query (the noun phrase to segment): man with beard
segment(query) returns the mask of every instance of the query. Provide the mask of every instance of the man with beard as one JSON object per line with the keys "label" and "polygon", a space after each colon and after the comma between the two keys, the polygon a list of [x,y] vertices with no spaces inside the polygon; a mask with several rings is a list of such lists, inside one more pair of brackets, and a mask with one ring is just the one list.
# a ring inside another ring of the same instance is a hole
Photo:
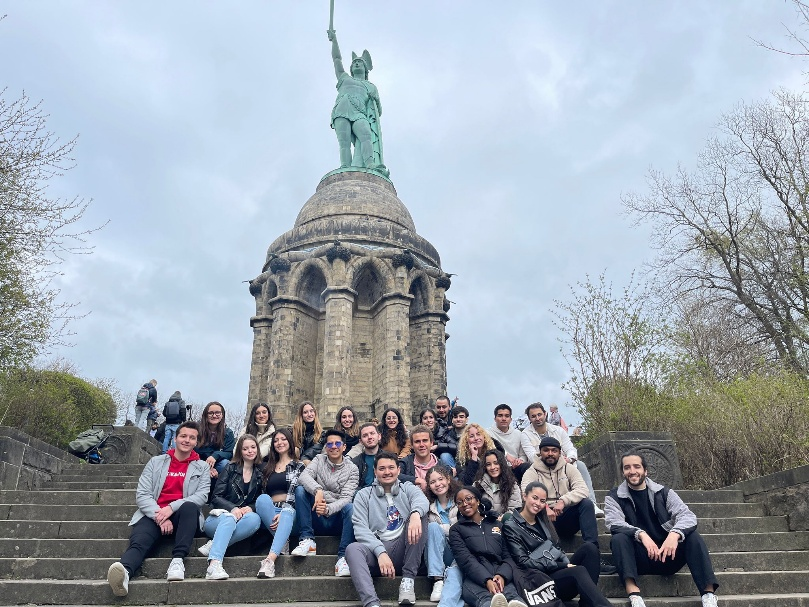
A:
{"label": "man with beard", "polygon": [[352,460],[359,470],[359,483],[358,490],[371,485],[374,479],[374,460],[376,455],[379,451],[379,443],[381,436],[378,431],[378,426],[372,422],[366,422],[360,426],[360,444],[363,450],[359,454],[353,457]]}
{"label": "man with beard", "polygon": [[443,429],[449,427],[451,424],[450,414],[451,406],[449,397],[443,394],[436,399],[435,403],[436,423]]}
{"label": "man with beard", "polygon": [[630,451],[621,456],[621,471],[625,481],[619,486],[611,490],[605,501],[605,524],[612,534],[611,547],[616,565],[630,600],[631,607],[645,607],[637,582],[638,574],[673,575],[686,564],[701,595],[703,607],[717,607],[717,600],[715,594],[718,584],[705,542],[696,530],[698,519],[674,491],[647,478],[647,463],[639,451]]}

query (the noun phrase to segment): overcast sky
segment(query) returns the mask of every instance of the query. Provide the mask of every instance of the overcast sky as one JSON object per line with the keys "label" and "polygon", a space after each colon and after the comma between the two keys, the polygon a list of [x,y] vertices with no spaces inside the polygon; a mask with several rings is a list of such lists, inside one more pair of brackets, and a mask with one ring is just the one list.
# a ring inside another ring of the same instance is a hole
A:
{"label": "overcast sky", "polygon": [[[419,233],[435,245],[452,280],[448,352],[449,390],[483,422],[491,421],[493,405],[504,401],[519,409],[536,400],[560,403],[564,417],[576,418],[561,384],[568,377],[551,311],[555,299],[570,297],[568,285],[603,272],[618,286],[651,255],[646,231],[634,228],[622,214],[620,194],[644,188],[647,169],[691,165],[721,113],[741,102],[764,98],[774,87],[803,87],[805,63],[757,47],[751,37],[786,46],[784,25],[795,22],[792,5],[782,0],[649,2],[423,1],[373,3],[336,0],[335,26],[344,56],[368,48],[375,64],[370,77],[381,93],[386,164],[402,201],[409,207]],[[50,114],[49,125],[63,140],[79,134],[75,169],[51,186],[54,193],[94,199],[83,225],[109,224],[91,238],[95,253],[68,260],[60,284],[64,298],[90,315],[74,324],[74,347],[55,352],[76,362],[86,378],[111,377],[132,394],[147,378],[158,378],[161,403],[175,388],[197,403],[220,399],[234,415],[244,410],[250,367],[254,302],[244,281],[259,275],[269,243],[289,228],[323,175],[338,165],[337,143],[328,121],[336,92],[328,42],[328,2],[192,2],[188,1],[30,2],[0,0],[0,56],[4,57],[1,81],[9,101],[24,91]]]}

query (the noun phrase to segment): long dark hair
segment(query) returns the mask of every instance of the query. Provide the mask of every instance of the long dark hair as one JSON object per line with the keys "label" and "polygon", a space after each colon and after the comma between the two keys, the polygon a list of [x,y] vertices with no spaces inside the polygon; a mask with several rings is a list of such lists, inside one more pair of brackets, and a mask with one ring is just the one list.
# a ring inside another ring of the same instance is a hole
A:
{"label": "long dark hair", "polygon": [[[356,413],[351,406],[342,406],[337,413],[334,428],[339,430],[349,436],[354,437],[358,436],[359,432],[359,425]],[[344,411],[350,411],[352,414],[354,419],[353,424],[350,429],[345,429],[341,422],[341,417]]]}
{"label": "long dark hair", "polygon": [[503,500],[503,507],[507,509],[507,504],[513,490],[517,482],[509,464],[502,453],[496,449],[489,449],[484,453],[474,480],[474,485],[480,487],[480,483],[486,473],[485,463],[488,456],[494,455],[500,467],[500,475],[496,483],[501,494],[501,500]]}
{"label": "long dark hair", "polygon": [[277,430],[272,434],[269,451],[263,473],[263,486],[265,486],[270,476],[274,473],[276,464],[280,461],[281,456],[275,448],[275,437],[280,434],[286,437],[289,444],[289,449],[288,454],[291,459],[295,461],[295,446],[293,440],[293,434],[291,429],[285,427]]}
{"label": "long dark hair", "polygon": [[460,483],[452,474],[452,469],[445,465],[439,463],[428,470],[425,477],[426,487],[425,493],[431,503],[437,501],[438,496],[434,494],[430,486],[430,479],[433,474],[438,474],[448,479],[448,490],[447,495],[454,503],[456,494],[462,487]]}
{"label": "long dark hair", "polygon": [[259,407],[264,407],[268,413],[267,427],[273,426],[272,412],[271,411],[269,405],[263,402],[259,402],[253,406],[250,412],[246,428],[246,432],[255,436],[258,436],[259,432],[258,424],[255,420],[256,413]]}
{"label": "long dark hair", "polygon": [[[217,401],[210,401],[204,408],[202,412],[200,425],[201,427],[201,434],[199,444],[201,446],[208,445],[212,445],[222,448],[224,445],[226,427],[225,418],[225,410],[222,404]],[[222,411],[221,421],[216,426],[211,426],[208,419],[208,415],[209,409],[213,406],[218,406]]]}
{"label": "long dark hair", "polygon": [[[548,529],[551,537],[545,539],[550,539],[557,544],[559,543],[559,537],[554,526],[549,519],[547,513],[547,509],[543,508],[539,514],[537,514],[536,518],[544,523],[544,527]],[[533,481],[527,485],[523,493],[523,497],[527,496],[532,491],[535,489],[542,489],[548,496],[548,489],[541,481]]]}
{"label": "long dark hair", "polygon": [[[395,408],[387,408],[383,413],[380,422],[380,432],[381,436],[380,445],[386,445],[391,438],[395,435],[396,445],[400,451],[404,448],[408,440],[408,434],[400,411]],[[389,412],[393,412],[397,417],[398,421],[396,427],[392,429],[388,428],[385,418]]]}
{"label": "long dark hair", "polygon": [[253,465],[257,467],[261,465],[261,454],[258,448],[258,441],[256,437],[248,432],[239,437],[234,448],[233,456],[231,458],[231,463],[235,463],[242,466],[244,465],[244,459],[241,451],[243,444],[246,440],[251,440],[256,444],[257,452]]}

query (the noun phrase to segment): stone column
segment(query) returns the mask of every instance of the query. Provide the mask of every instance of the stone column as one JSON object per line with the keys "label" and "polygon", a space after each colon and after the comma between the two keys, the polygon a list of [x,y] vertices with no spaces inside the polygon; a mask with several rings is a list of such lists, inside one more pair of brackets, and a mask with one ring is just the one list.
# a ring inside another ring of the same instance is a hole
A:
{"label": "stone column", "polygon": [[294,315],[296,311],[296,304],[293,300],[279,299],[273,305],[272,322],[269,343],[265,346],[267,354],[264,365],[267,370],[267,385],[265,391],[266,402],[270,405],[276,427],[286,423],[291,423],[295,413],[290,410],[295,406],[291,403],[293,379],[293,365]]}
{"label": "stone column", "polygon": [[340,407],[349,404],[349,394],[353,309],[356,292],[348,287],[328,287],[323,293],[326,307],[323,358],[322,400],[320,404],[319,413],[322,420],[333,420]]}
{"label": "stone column", "polygon": [[445,313],[432,312],[410,319],[411,348],[410,392],[411,408],[416,411],[425,406],[432,406],[435,400],[439,395],[446,394],[447,386],[446,363],[446,346],[445,331],[448,318]]}
{"label": "stone column", "polygon": [[254,334],[249,384],[247,414],[255,402],[267,400],[268,378],[269,347],[272,328],[272,315],[263,315],[250,318],[250,325],[253,329]]}
{"label": "stone column", "polygon": [[409,310],[412,296],[398,293],[391,293],[383,296],[378,305],[374,320],[375,348],[375,357],[380,363],[375,379],[374,397],[381,399],[381,402],[401,410],[405,420],[410,420],[411,411],[410,400],[410,347]]}

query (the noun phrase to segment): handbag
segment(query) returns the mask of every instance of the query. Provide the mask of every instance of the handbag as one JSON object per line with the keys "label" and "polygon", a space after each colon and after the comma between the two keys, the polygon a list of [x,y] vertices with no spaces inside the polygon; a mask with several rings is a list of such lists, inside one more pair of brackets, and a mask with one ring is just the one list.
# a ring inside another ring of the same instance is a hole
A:
{"label": "handbag", "polygon": [[561,599],[557,597],[554,580],[548,575],[542,571],[535,569],[530,569],[526,570],[515,567],[513,582],[521,598],[528,607],[565,607]]}
{"label": "handbag", "polygon": [[548,538],[530,553],[530,558],[538,563],[545,572],[552,572],[565,567],[569,564],[569,560],[566,554]]}

